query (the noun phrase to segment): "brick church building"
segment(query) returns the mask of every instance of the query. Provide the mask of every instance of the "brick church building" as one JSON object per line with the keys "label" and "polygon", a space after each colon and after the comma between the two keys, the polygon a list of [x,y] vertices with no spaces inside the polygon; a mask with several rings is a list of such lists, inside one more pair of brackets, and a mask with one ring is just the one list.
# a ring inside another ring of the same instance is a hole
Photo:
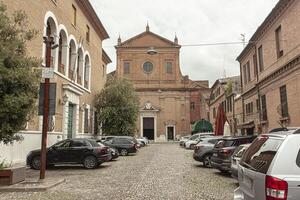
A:
{"label": "brick church building", "polygon": [[188,76],[183,76],[180,69],[180,47],[176,36],[173,42],[150,31],[148,24],[145,31],[123,42],[120,37],[116,46],[117,62],[116,71],[112,72],[116,77],[124,77],[132,81],[140,99],[140,111],[137,123],[137,136],[145,136],[152,140],[161,141],[174,140],[182,135],[191,134],[191,124],[199,120],[208,118],[208,111],[206,101],[210,91],[208,81],[191,81]]}

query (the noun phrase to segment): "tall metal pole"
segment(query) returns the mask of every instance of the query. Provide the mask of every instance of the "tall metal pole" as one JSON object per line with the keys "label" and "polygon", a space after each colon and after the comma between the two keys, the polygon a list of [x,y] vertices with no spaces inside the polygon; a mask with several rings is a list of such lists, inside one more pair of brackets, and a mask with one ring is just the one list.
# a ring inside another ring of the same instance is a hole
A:
{"label": "tall metal pole", "polygon": [[[48,122],[49,112],[49,94],[50,84],[50,80],[49,78],[45,78],[44,89],[44,94],[43,113],[43,119],[42,136],[41,147],[40,166],[40,178],[41,180],[45,179],[46,163],[47,143]],[[50,36],[46,36],[48,37],[44,37],[44,42],[46,45],[46,68],[50,68],[51,62],[51,51],[54,38]]]}

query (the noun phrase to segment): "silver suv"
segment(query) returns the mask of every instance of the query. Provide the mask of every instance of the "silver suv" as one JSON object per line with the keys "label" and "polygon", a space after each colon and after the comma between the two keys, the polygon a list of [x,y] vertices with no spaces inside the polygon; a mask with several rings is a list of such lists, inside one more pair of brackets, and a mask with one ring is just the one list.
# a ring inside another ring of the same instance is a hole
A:
{"label": "silver suv", "polygon": [[234,200],[300,200],[300,128],[294,128],[292,129],[277,129],[267,134],[262,134],[252,143],[243,156],[238,167],[238,174],[239,188],[236,189],[234,193]]}

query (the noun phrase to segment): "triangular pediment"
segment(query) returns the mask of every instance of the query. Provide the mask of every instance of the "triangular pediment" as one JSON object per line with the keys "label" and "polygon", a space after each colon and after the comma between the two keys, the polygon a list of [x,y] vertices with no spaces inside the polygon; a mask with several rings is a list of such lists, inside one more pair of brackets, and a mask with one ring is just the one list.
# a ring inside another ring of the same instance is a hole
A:
{"label": "triangular pediment", "polygon": [[150,31],[146,31],[142,33],[125,41],[116,47],[180,47],[179,45],[169,40]]}

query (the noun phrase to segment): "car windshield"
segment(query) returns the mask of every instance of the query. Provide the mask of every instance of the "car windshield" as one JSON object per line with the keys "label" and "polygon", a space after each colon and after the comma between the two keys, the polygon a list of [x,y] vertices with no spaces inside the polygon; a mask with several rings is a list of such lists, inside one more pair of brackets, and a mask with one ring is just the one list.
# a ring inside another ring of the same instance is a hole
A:
{"label": "car windshield", "polygon": [[264,136],[257,138],[250,146],[246,151],[241,161],[241,165],[247,168],[250,168],[258,172],[266,174],[279,148],[283,141],[283,140],[276,138],[271,138]]}
{"label": "car windshield", "polygon": [[194,135],[190,137],[189,140],[194,140],[200,136],[198,135]]}
{"label": "car windshield", "polygon": [[234,156],[240,158],[242,157],[244,153],[247,149],[249,147],[243,146],[239,146],[235,151]]}
{"label": "car windshield", "polygon": [[217,148],[230,147],[234,144],[234,140],[221,140],[219,141],[215,144],[216,149]]}

